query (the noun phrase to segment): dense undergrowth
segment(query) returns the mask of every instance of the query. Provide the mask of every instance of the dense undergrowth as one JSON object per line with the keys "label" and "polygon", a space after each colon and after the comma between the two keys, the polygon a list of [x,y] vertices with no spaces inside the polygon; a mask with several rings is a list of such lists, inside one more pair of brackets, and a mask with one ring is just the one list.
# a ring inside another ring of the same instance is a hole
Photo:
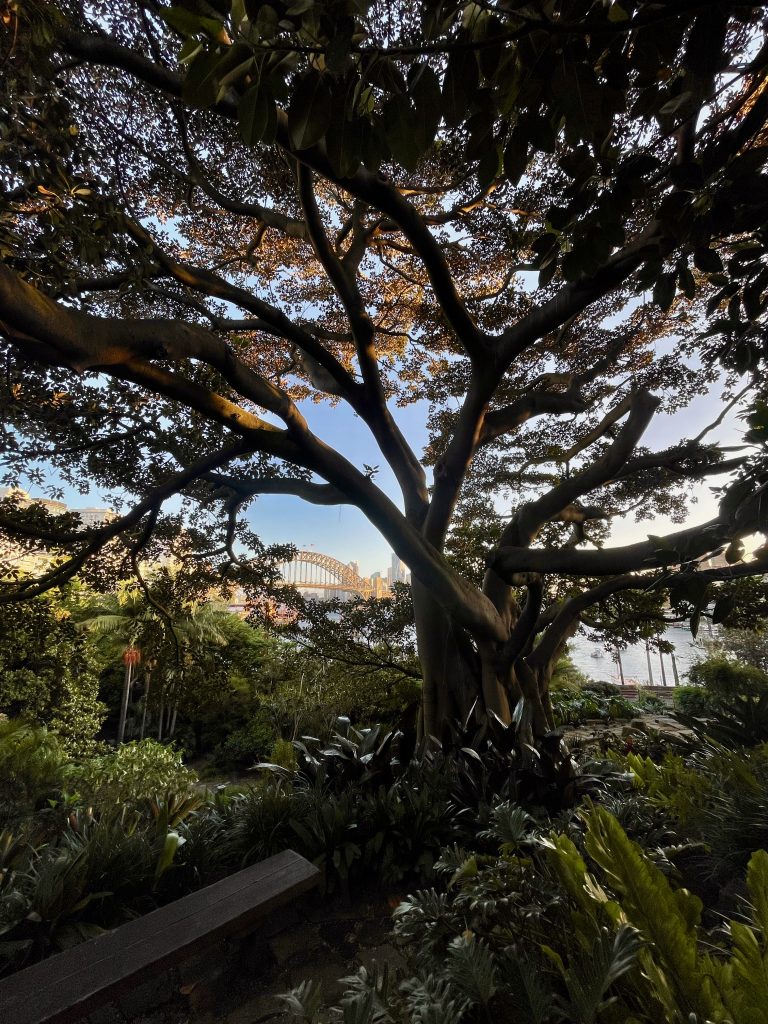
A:
{"label": "dense undergrowth", "polygon": [[286,997],[294,1013],[311,1021],[337,1017],[358,1024],[398,1021],[600,1021],[763,1022],[768,1004],[768,856],[757,851],[768,846],[768,735],[760,696],[746,694],[730,704],[712,701],[702,717],[686,719],[694,729],[684,746],[640,733],[631,745],[610,730],[617,743],[598,761],[569,755],[555,732],[535,750],[519,749],[512,729],[454,725],[438,743],[417,747],[410,730],[355,730],[345,721],[330,741],[305,740],[276,748],[281,764],[262,765],[250,785],[208,793],[173,750],[145,740],[87,760],[73,761],[51,732],[20,720],[0,723],[0,963],[5,974],[289,847],[321,866],[329,893],[371,884],[414,889],[394,917],[394,929],[412,970],[408,977],[362,972],[350,979],[342,1005],[325,1009],[320,992],[309,982]]}

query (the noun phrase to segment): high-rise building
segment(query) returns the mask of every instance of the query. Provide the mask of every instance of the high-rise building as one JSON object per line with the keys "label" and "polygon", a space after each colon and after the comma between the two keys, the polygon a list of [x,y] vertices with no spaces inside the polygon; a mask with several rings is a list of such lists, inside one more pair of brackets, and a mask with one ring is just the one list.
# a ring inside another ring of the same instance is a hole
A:
{"label": "high-rise building", "polygon": [[26,491],[20,488],[4,488],[0,490],[0,500],[10,497],[17,497],[21,507],[27,507],[32,504],[43,506],[51,515],[59,515],[68,511],[68,507],[66,503],[44,498],[30,498]]}
{"label": "high-rise building", "polygon": [[391,583],[405,583],[408,573],[406,565],[397,555],[392,553],[391,569],[388,574]]}
{"label": "high-rise building", "polygon": [[[65,502],[44,498],[33,498],[20,488],[0,488],[0,500],[9,497],[17,497],[22,508],[32,505],[42,506],[50,514],[55,516],[70,512],[77,513],[84,529],[97,527],[115,518],[115,513],[108,509],[92,507],[81,509],[72,509]],[[7,537],[0,539],[0,561],[13,570],[34,575],[43,571],[50,566],[53,555],[49,550],[35,550],[34,547]]]}

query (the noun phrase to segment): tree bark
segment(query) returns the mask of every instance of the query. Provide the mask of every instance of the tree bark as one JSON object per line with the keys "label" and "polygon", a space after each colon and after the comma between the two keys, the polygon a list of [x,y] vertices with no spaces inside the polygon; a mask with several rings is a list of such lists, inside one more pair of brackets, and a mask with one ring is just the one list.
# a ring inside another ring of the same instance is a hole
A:
{"label": "tree bark", "polygon": [[418,652],[422,673],[422,713],[421,732],[422,736],[441,736],[445,723],[454,718],[463,718],[468,714],[479,693],[478,665],[472,653],[468,639],[426,587],[413,577],[412,593]]}

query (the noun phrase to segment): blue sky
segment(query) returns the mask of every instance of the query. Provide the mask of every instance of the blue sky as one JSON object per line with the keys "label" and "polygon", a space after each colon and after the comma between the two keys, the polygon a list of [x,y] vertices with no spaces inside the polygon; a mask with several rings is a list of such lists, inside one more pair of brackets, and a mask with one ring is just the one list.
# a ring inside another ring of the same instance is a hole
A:
{"label": "blue sky", "polygon": [[[254,501],[247,515],[255,531],[268,543],[290,542],[301,548],[311,546],[344,562],[357,560],[364,575],[386,570],[391,560],[391,548],[360,511],[351,506],[312,506],[294,497],[265,496]],[[303,402],[302,409],[311,426],[323,440],[337,448],[359,468],[365,463],[381,467],[375,481],[397,502],[399,497],[394,477],[384,462],[364,424],[343,402],[333,408],[323,403]],[[721,406],[720,385],[716,383],[709,395],[700,397],[675,416],[656,416],[642,442],[650,448],[661,449],[686,436],[691,437],[715,418]],[[681,528],[664,518],[639,524],[633,518],[614,524],[612,543],[622,544],[644,539],[650,533],[657,535]],[[392,410],[408,439],[420,455],[426,440],[427,402],[421,402],[403,409]],[[716,500],[710,492],[711,483],[723,483],[722,477],[696,487],[697,503],[692,503],[688,526],[704,521],[716,514]],[[740,443],[742,426],[733,411],[718,430],[707,438],[727,445]],[[64,500],[75,507],[103,503],[97,491],[83,497],[65,486]]]}
{"label": "blue sky", "polygon": [[[317,549],[343,561],[358,560],[363,574],[387,568],[391,557],[389,546],[359,511],[351,506],[331,508],[309,506],[297,499],[271,496],[261,498],[252,506],[250,518],[257,533],[267,542],[289,541],[303,547],[312,542]],[[337,447],[357,465],[383,463],[366,428],[344,405],[332,409],[315,406],[303,410],[325,441]],[[721,403],[720,386],[716,384],[710,395],[701,397],[673,416],[656,416],[642,443],[653,449],[665,448],[682,436],[693,436],[716,417]],[[614,524],[612,542],[622,544],[645,539],[649,533],[658,534],[682,528],[665,518],[638,524],[632,516],[628,521]],[[427,437],[425,426],[426,402],[395,413],[407,437],[420,453]],[[710,483],[695,488],[697,502],[691,505],[690,526],[716,515],[717,503],[710,490]],[[711,437],[727,445],[739,443],[742,428],[733,412]],[[396,501],[398,493],[392,473],[384,466],[375,479]],[[726,478],[720,477],[711,483],[721,483]]]}

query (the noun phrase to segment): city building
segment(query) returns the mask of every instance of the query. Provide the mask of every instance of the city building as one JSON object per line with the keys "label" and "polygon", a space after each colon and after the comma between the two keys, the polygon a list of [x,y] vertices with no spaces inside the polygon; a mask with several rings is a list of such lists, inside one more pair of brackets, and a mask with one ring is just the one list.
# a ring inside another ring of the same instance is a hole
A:
{"label": "city building", "polygon": [[[19,488],[2,488],[0,492],[0,500],[15,496],[21,508],[35,505],[43,507],[51,515],[58,516],[70,512],[78,514],[84,529],[97,527],[115,518],[115,512],[106,508],[89,507],[81,509],[71,508],[64,502],[46,498],[33,498],[25,491]],[[0,562],[14,572],[33,575],[41,573],[51,564],[52,554],[47,551],[37,551],[14,538],[0,536]]]}

